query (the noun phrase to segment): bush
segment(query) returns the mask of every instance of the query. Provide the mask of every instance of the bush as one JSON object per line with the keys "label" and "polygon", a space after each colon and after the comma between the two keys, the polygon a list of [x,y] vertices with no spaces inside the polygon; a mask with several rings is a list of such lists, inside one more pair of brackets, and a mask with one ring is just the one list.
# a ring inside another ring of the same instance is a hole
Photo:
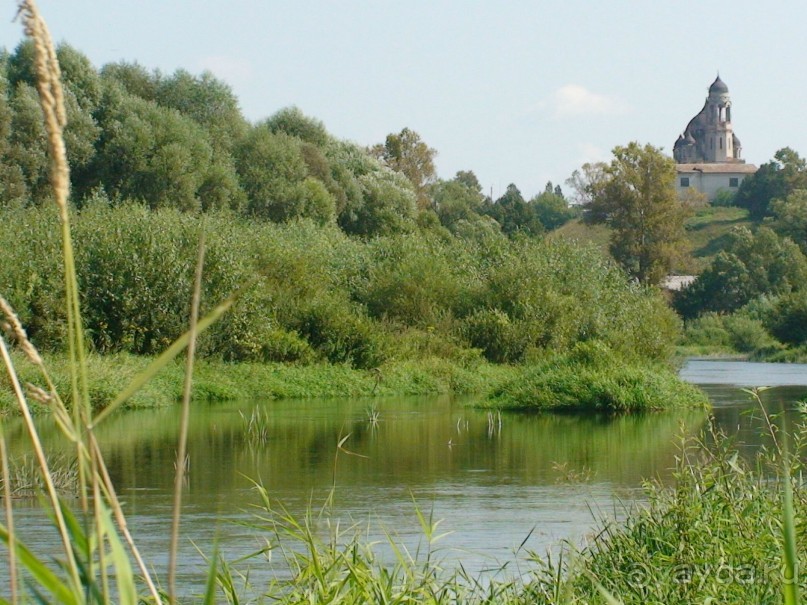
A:
{"label": "bush", "polygon": [[774,304],[769,314],[764,321],[766,326],[774,336],[784,343],[792,345],[799,345],[807,343],[807,292],[798,292],[780,297]]}
{"label": "bush", "polygon": [[486,405],[508,409],[563,412],[582,411],[593,411],[609,413],[646,411],[685,407],[708,407],[708,399],[696,386],[682,382],[673,371],[665,366],[627,361],[614,354],[602,343],[581,343],[570,353],[562,357],[548,360],[535,366],[525,368],[518,377],[501,385],[490,394]]}

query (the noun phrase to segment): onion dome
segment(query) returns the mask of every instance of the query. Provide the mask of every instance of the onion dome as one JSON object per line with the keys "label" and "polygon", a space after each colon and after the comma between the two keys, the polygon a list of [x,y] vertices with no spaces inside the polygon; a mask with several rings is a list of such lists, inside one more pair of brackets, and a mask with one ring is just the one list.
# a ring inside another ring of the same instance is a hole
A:
{"label": "onion dome", "polygon": [[728,93],[728,88],[726,84],[722,81],[719,75],[718,75],[715,81],[711,85],[709,89],[709,93]]}

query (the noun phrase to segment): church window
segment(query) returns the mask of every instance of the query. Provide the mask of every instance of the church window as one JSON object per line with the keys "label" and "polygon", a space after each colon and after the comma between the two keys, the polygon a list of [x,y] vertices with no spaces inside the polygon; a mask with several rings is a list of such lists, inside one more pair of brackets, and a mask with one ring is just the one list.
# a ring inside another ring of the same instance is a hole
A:
{"label": "church window", "polygon": [[723,147],[723,139],[721,136],[719,140],[719,146],[721,150]]}
{"label": "church window", "polygon": [[730,177],[729,180],[729,186],[733,188],[737,188],[739,185],[739,178],[737,177]]}
{"label": "church window", "polygon": [[689,177],[681,177],[680,182],[680,186],[683,188],[688,188],[690,185],[690,181]]}

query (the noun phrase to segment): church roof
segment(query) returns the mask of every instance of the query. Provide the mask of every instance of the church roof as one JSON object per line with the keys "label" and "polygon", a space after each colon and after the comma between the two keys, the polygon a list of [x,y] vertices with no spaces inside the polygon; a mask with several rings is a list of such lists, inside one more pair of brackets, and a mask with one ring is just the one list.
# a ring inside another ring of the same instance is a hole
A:
{"label": "church roof", "polygon": [[709,89],[710,93],[716,92],[717,93],[728,93],[728,88],[726,84],[722,81],[719,75],[718,75],[715,81],[711,85]]}

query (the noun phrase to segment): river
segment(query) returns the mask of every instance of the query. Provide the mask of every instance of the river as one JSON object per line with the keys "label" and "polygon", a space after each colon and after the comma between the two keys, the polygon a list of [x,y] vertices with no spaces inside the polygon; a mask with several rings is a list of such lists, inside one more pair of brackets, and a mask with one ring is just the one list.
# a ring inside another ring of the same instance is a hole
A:
{"label": "river", "polygon": [[[513,414],[495,415],[472,408],[473,398],[441,397],[346,400],[263,401],[195,405],[192,412],[187,479],[182,520],[181,566],[178,579],[187,595],[200,590],[207,565],[197,550],[211,554],[215,543],[225,559],[233,560],[265,546],[270,533],[242,525],[254,522],[260,500],[253,482],[261,482],[273,503],[300,517],[307,509],[321,509],[330,496],[329,516],[344,528],[357,523],[371,539],[384,540],[387,534],[413,551],[424,543],[415,507],[441,522],[438,533],[451,532],[433,546],[449,566],[460,561],[469,572],[478,573],[509,562],[512,573],[530,550],[541,555],[558,548],[563,539],[579,544],[599,525],[595,517],[620,518],[642,498],[641,481],[650,478],[668,480],[682,438],[698,435],[709,419],[706,413],[664,413],[616,418]],[[99,427],[98,436],[138,544],[161,578],[166,564],[179,408],[123,412]],[[773,386],[762,394],[766,408],[794,410],[794,402],[807,392],[807,365],[691,360],[680,370],[683,378],[702,386],[713,402],[716,426],[739,439],[744,450],[755,450],[765,441],[763,419],[742,386]],[[19,501],[15,504],[17,529],[32,549],[56,554],[53,531],[34,502]],[[256,591],[276,572],[284,573],[276,558],[252,563],[251,577]],[[53,428],[42,427],[46,442],[52,453],[64,448]],[[21,455],[22,427],[9,427],[12,450]],[[251,437],[246,427],[253,414],[259,429]]]}

